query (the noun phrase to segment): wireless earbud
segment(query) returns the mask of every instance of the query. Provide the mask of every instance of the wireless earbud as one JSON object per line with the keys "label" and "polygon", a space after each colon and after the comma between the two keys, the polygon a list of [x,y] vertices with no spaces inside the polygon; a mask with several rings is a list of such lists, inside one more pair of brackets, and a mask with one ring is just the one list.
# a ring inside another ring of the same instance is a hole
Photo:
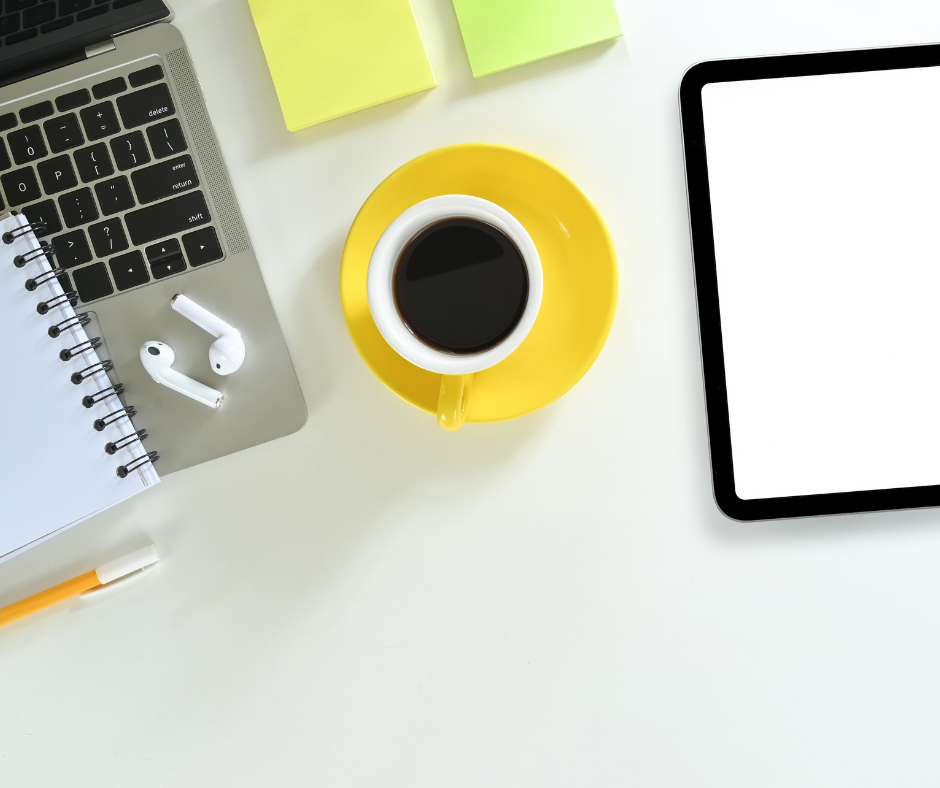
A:
{"label": "wireless earbud", "polygon": [[210,364],[213,371],[220,375],[228,375],[238,370],[244,362],[246,352],[245,345],[240,333],[236,329],[193,301],[185,295],[177,294],[171,300],[170,304],[173,309],[218,339],[210,346],[209,353]]}
{"label": "wireless earbud", "polygon": [[154,341],[148,341],[141,347],[140,354],[141,362],[154,381],[182,394],[215,409],[221,406],[224,395],[220,392],[192,379],[173,369],[172,366],[175,361],[175,354],[171,347],[162,342]]}

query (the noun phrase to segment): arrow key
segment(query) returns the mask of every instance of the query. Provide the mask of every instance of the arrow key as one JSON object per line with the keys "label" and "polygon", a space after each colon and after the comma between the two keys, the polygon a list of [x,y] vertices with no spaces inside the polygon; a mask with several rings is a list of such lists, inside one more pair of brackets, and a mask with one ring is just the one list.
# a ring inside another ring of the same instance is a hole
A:
{"label": "arrow key", "polygon": [[185,235],[182,239],[189,262],[194,267],[222,259],[224,255],[214,227],[210,226]]}
{"label": "arrow key", "polygon": [[114,280],[119,290],[125,290],[148,282],[150,278],[141,253],[135,250],[127,254],[111,259],[109,263]]}
{"label": "arrow key", "polygon": [[179,241],[175,239],[168,240],[148,246],[145,251],[147,258],[150,263],[154,278],[158,279],[184,271],[186,267]]}

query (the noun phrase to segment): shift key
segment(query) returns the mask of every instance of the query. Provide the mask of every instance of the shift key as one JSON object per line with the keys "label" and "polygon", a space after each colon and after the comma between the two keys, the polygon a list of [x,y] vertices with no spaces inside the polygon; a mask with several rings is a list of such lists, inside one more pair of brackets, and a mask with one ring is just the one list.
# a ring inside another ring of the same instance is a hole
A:
{"label": "shift key", "polygon": [[201,191],[196,191],[141,209],[125,214],[124,219],[134,245],[141,245],[209,223],[211,219],[205,197]]}

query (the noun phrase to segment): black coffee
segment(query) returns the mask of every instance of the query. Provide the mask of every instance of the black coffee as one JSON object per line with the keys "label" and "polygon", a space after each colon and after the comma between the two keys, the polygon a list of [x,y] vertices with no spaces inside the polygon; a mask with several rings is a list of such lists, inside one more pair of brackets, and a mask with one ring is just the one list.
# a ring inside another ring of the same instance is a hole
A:
{"label": "black coffee", "polygon": [[413,334],[433,348],[456,354],[471,354],[487,350],[497,345],[511,333],[519,322],[526,307],[528,292],[528,276],[522,256],[511,240],[494,226],[473,218],[451,218],[439,222],[423,230],[403,250],[394,273],[394,296],[400,315]]}

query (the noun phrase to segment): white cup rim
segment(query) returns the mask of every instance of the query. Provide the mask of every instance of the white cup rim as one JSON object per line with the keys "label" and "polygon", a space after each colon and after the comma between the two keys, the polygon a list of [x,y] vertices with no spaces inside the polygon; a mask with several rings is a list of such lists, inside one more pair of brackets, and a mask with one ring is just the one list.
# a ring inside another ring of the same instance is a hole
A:
{"label": "white cup rim", "polygon": [[[377,243],[370,260],[367,278],[367,291],[370,310],[376,325],[386,342],[405,359],[425,370],[442,374],[459,375],[482,371],[504,360],[520,346],[535,323],[541,304],[543,288],[541,263],[535,244],[521,223],[505,209],[487,200],[467,195],[444,195],[419,202],[398,216],[385,231]],[[496,227],[511,239],[520,252],[527,270],[529,287],[526,307],[517,325],[505,339],[493,348],[475,354],[450,354],[434,349],[417,338],[406,326],[394,301],[393,278],[396,265],[402,250],[415,236],[432,223],[454,216],[480,219]]]}

